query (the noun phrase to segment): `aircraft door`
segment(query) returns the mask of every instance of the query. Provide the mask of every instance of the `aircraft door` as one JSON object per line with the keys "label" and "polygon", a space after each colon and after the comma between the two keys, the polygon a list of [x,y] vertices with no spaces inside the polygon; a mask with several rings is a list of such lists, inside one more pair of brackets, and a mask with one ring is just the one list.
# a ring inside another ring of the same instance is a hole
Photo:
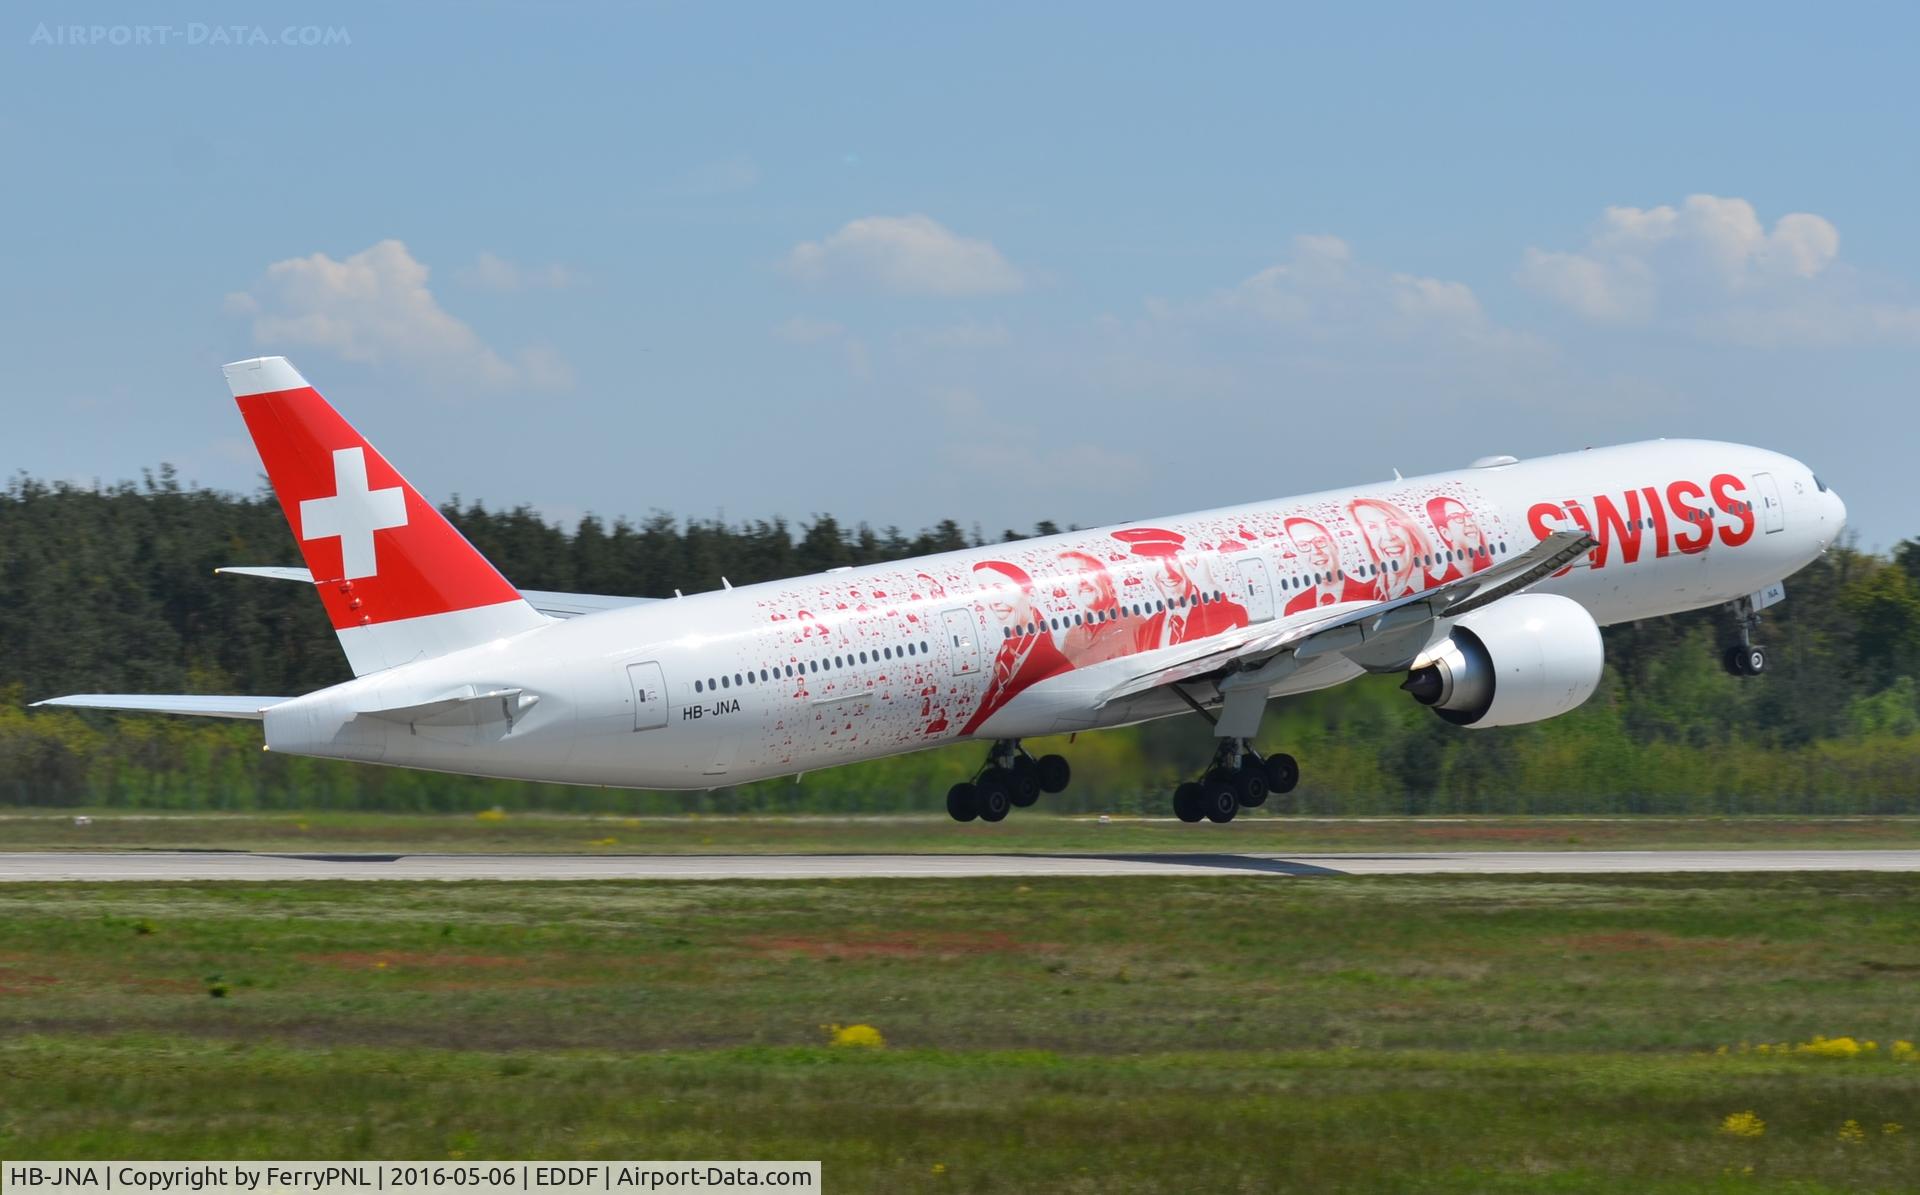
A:
{"label": "aircraft door", "polygon": [[1758,472],[1753,476],[1761,507],[1761,522],[1766,533],[1775,533],[1784,529],[1784,508],[1777,483],[1773,475],[1767,472]]}
{"label": "aircraft door", "polygon": [[1274,616],[1274,600],[1271,576],[1264,559],[1257,555],[1241,554],[1235,561],[1235,571],[1239,579],[1240,599],[1246,608],[1250,622],[1257,623],[1271,620]]}
{"label": "aircraft door", "polygon": [[978,672],[980,668],[980,654],[979,643],[973,620],[966,609],[952,609],[943,612],[943,620],[949,641],[947,646],[951,656],[952,674],[957,675],[968,675]]}
{"label": "aircraft door", "polygon": [[632,688],[634,707],[634,732],[665,727],[668,719],[666,688],[660,663],[653,661],[628,664],[627,671]]}

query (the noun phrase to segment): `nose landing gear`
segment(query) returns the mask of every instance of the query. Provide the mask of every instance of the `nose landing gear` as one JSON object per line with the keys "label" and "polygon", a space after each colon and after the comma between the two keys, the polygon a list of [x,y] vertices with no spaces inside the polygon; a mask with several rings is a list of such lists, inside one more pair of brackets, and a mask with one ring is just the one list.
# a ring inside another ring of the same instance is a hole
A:
{"label": "nose landing gear", "polygon": [[1760,616],[1751,599],[1743,597],[1733,603],[1734,612],[1739,621],[1739,642],[1727,646],[1722,653],[1722,665],[1729,674],[1740,677],[1755,677],[1765,672],[1769,661],[1767,650],[1753,641],[1760,624]]}
{"label": "nose landing gear", "polygon": [[950,790],[947,799],[947,812],[956,821],[965,822],[977,819],[990,822],[1002,821],[1014,807],[1030,807],[1042,793],[1059,793],[1070,783],[1071,771],[1068,761],[1060,755],[1051,754],[1035,758],[1021,748],[1018,740],[995,741],[985,763],[972,781],[955,784]]}

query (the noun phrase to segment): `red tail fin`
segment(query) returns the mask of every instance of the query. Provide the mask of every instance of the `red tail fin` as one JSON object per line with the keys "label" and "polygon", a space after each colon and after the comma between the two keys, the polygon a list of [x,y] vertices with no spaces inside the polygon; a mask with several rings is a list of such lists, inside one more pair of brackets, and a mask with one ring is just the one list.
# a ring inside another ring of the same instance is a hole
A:
{"label": "red tail fin", "polygon": [[357,674],[497,638],[545,623],[508,581],[349,424],[282,356],[229,363],[225,374],[322,599]]}

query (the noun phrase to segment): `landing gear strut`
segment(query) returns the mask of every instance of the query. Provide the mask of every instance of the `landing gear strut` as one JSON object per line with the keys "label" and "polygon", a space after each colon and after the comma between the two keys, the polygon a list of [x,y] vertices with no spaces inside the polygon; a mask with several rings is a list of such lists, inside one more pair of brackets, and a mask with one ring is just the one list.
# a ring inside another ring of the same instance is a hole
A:
{"label": "landing gear strut", "polygon": [[1071,771],[1067,760],[1056,753],[1034,758],[1021,747],[1018,740],[1006,739],[994,743],[984,764],[972,781],[958,783],[949,790],[946,809],[954,820],[964,822],[976,819],[995,823],[1005,818],[1013,807],[1030,807],[1042,793],[1057,793],[1064,790],[1070,781]]}
{"label": "landing gear strut", "polygon": [[1289,793],[1299,784],[1298,762],[1289,754],[1279,753],[1262,758],[1254,751],[1248,738],[1221,738],[1214,759],[1200,780],[1185,782],[1176,789],[1173,800],[1175,815],[1184,822],[1197,822],[1204,818],[1220,824],[1233,820],[1239,809],[1263,806],[1270,793]]}
{"label": "landing gear strut", "polygon": [[1760,676],[1766,669],[1769,661],[1766,649],[1753,641],[1760,624],[1760,616],[1750,598],[1742,597],[1732,604],[1739,623],[1739,641],[1723,649],[1722,665],[1729,674],[1742,677]]}

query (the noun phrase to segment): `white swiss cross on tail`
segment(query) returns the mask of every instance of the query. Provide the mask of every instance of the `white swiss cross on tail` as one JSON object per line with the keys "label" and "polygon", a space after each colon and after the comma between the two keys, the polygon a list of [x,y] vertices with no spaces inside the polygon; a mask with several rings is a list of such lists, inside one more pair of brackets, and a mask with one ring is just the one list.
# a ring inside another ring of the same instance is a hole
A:
{"label": "white swiss cross on tail", "polygon": [[374,535],[375,531],[405,526],[408,522],[404,491],[398,486],[376,490],[369,489],[364,448],[354,447],[332,451],[335,496],[301,501],[300,506],[301,538],[311,540],[338,537],[341,544],[342,578],[348,580],[378,575]]}

